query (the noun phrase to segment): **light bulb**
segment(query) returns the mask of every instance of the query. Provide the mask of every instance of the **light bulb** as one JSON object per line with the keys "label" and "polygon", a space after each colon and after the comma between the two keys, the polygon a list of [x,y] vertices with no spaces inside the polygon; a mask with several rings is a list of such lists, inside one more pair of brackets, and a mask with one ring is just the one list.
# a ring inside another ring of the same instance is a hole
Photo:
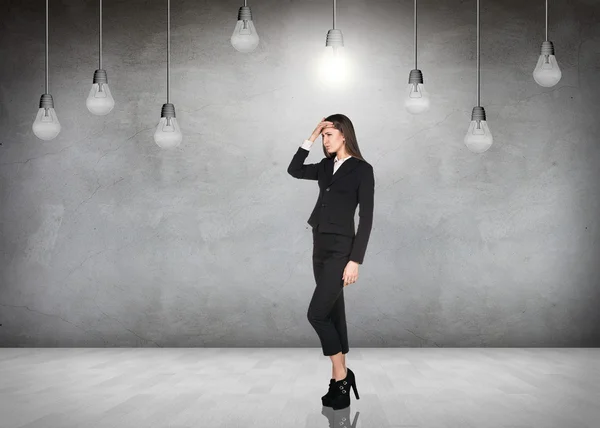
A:
{"label": "light bulb", "polygon": [[182,135],[179,126],[175,117],[161,117],[161,118],[155,132],[154,139],[157,145],[164,149],[170,149],[179,146],[182,140]]}
{"label": "light bulb", "polygon": [[329,46],[324,49],[319,66],[319,76],[322,82],[329,85],[338,85],[347,82],[349,74],[349,65],[343,47],[339,46]]}
{"label": "light bulb", "polygon": [[407,90],[407,96],[405,100],[405,109],[412,114],[418,114],[428,110],[430,106],[430,102],[429,95],[422,83],[413,84],[409,82]]}
{"label": "light bulb", "polygon": [[48,108],[40,107],[39,109],[32,127],[33,132],[40,139],[49,141],[55,138],[59,133],[61,129],[61,126],[55,111],[53,107]]}
{"label": "light bulb", "polygon": [[547,87],[551,87],[555,85],[560,81],[562,74],[557,62],[555,55],[551,54],[540,54],[537,64],[533,72],[534,79],[540,86]]}
{"label": "light bulb", "polygon": [[252,20],[244,20],[240,19],[237,22],[231,37],[231,44],[236,50],[242,53],[247,53],[252,51],[259,45],[259,38]]}
{"label": "light bulb", "polygon": [[469,128],[463,141],[470,151],[477,153],[482,153],[489,149],[493,142],[493,137],[485,120],[471,120]]}
{"label": "light bulb", "polygon": [[113,108],[115,104],[109,88],[108,83],[93,83],[86,101],[86,106],[90,112],[96,115],[107,115]]}

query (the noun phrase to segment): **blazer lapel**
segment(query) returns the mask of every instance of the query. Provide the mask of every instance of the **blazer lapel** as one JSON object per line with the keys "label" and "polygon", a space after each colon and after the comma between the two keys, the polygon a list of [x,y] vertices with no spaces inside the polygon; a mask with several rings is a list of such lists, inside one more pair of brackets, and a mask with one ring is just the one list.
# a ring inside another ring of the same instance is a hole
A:
{"label": "blazer lapel", "polygon": [[331,159],[327,159],[327,161],[325,164],[325,183],[328,185],[331,181],[333,173],[334,162],[334,158],[329,158]]}
{"label": "blazer lapel", "polygon": [[335,173],[333,173],[334,163],[334,158],[329,159],[326,170],[329,186],[336,180],[352,171],[359,163],[359,158],[351,157],[342,163]]}

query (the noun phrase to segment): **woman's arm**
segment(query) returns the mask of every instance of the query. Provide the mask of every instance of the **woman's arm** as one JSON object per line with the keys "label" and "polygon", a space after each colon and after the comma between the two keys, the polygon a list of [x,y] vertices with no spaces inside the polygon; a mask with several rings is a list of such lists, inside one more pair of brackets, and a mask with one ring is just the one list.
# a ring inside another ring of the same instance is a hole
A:
{"label": "woman's arm", "polygon": [[297,151],[292,159],[288,168],[287,172],[292,176],[299,179],[318,180],[318,175],[319,167],[320,163],[310,164],[304,164],[304,161],[310,152],[304,148],[299,147]]}
{"label": "woman's arm", "polygon": [[350,260],[360,264],[364,263],[363,262],[372,227],[374,206],[374,178],[373,167],[369,163],[365,171],[358,188],[359,218],[359,223],[352,250],[350,256]]}

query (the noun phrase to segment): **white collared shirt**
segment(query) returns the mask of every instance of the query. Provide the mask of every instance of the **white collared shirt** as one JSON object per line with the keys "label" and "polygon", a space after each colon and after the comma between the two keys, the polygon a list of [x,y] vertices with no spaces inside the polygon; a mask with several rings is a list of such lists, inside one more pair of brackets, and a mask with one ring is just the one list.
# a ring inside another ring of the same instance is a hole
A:
{"label": "white collared shirt", "polygon": [[[334,168],[333,173],[335,173],[339,168],[343,162],[353,156],[349,155],[346,158],[342,159],[338,159],[337,154],[334,160]],[[302,148],[309,151],[311,147],[314,142],[311,141],[307,139],[302,143],[301,148]]]}

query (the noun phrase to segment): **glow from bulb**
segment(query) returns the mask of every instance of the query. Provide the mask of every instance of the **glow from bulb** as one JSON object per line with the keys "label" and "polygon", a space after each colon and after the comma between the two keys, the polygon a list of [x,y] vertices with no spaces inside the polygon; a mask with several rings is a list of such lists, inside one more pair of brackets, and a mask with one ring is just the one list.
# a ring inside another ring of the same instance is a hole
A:
{"label": "glow from bulb", "polygon": [[170,149],[179,146],[182,140],[182,135],[179,126],[175,117],[161,117],[161,118],[154,134],[154,140],[158,146],[164,149]]}
{"label": "glow from bulb", "polygon": [[86,101],[86,105],[89,111],[95,115],[100,115],[100,116],[108,114],[114,107],[115,103],[108,85],[107,83],[93,83]]}
{"label": "glow from bulb", "polygon": [[405,109],[412,114],[418,114],[424,112],[428,110],[430,106],[430,102],[429,95],[422,83],[415,84],[409,83],[407,90],[407,96],[405,100]]}
{"label": "glow from bulb", "polygon": [[55,138],[59,133],[61,129],[61,125],[60,124],[54,108],[42,108],[39,109],[33,124],[32,129],[35,135],[40,139],[49,141]]}
{"label": "glow from bulb", "polygon": [[562,74],[557,62],[555,55],[548,55],[540,54],[537,64],[533,72],[534,79],[540,86],[547,87],[551,87],[555,85],[560,81]]}
{"label": "glow from bulb", "polygon": [[488,150],[491,146],[493,142],[493,137],[485,120],[472,120],[464,140],[465,144],[469,150],[475,153],[482,153]]}
{"label": "glow from bulb", "polygon": [[238,20],[231,37],[231,44],[236,50],[242,53],[247,53],[252,51],[259,45],[259,38],[252,20]]}
{"label": "glow from bulb", "polygon": [[327,85],[331,85],[335,86],[342,85],[348,81],[349,77],[349,62],[344,51],[344,48],[339,46],[326,46],[319,64],[319,77],[321,82]]}

